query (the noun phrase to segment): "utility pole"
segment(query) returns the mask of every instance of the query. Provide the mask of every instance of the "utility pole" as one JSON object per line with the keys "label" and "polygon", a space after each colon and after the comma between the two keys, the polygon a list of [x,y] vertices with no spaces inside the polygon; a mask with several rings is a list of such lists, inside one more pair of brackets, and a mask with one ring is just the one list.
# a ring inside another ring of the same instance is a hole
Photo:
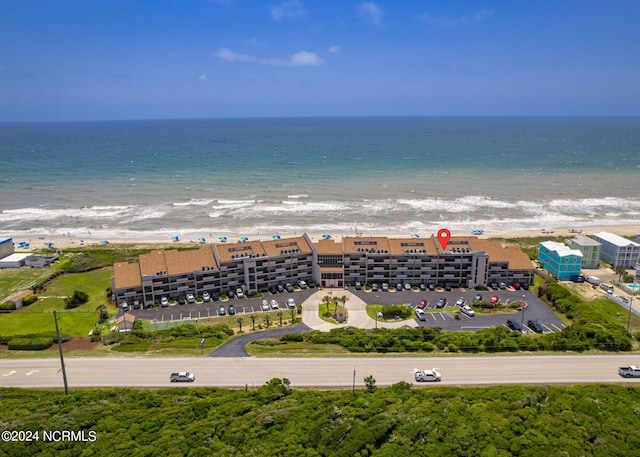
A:
{"label": "utility pole", "polygon": [[633,295],[630,296],[629,305],[628,316],[627,329],[627,333],[629,333],[630,327],[630,323],[631,311],[632,307]]}
{"label": "utility pole", "polygon": [[68,383],[67,384],[66,370],[64,362],[63,354],[59,329],[56,310],[53,311],[57,337],[59,353],[63,378],[65,393],[67,395],[69,394]]}

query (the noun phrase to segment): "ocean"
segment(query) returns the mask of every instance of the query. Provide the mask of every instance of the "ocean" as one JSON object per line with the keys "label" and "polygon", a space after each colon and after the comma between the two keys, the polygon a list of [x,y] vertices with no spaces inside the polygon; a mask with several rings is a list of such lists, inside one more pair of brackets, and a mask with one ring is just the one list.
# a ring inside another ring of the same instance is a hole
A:
{"label": "ocean", "polygon": [[415,117],[371,118],[310,118],[171,120],[56,123],[0,123],[0,235],[23,239],[43,235],[67,235],[75,237],[162,239],[179,236],[182,240],[247,234],[293,236],[304,232],[343,235],[430,235],[445,226],[454,234],[466,234],[475,229],[497,232],[640,222],[640,118]]}

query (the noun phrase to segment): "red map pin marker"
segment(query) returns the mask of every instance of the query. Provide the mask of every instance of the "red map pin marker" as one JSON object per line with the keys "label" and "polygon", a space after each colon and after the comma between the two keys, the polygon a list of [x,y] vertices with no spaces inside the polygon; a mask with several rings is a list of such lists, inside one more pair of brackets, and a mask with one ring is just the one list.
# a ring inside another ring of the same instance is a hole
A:
{"label": "red map pin marker", "polygon": [[451,237],[451,234],[449,230],[445,228],[443,228],[438,231],[437,236],[443,250],[445,250],[448,243]]}

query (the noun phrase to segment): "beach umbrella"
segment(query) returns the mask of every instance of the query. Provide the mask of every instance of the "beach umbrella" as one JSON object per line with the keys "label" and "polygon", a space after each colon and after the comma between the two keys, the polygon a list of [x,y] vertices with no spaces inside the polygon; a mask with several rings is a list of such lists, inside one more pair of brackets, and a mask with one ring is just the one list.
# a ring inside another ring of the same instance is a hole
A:
{"label": "beach umbrella", "polygon": [[323,234],[322,237],[322,239],[330,239],[331,237],[331,235],[329,234]]}
{"label": "beach umbrella", "polygon": [[172,237],[172,241],[175,242],[179,241],[179,236],[176,235]]}
{"label": "beach umbrella", "polygon": [[225,242],[227,241],[227,237],[225,236],[220,236],[218,239],[220,240],[218,241]]}
{"label": "beach umbrella", "polygon": [[101,244],[106,245],[110,244],[109,241],[105,240],[103,240],[102,239]]}
{"label": "beach umbrella", "polygon": [[245,242],[249,240],[249,238],[245,236],[244,236],[240,238],[240,241]]}
{"label": "beach umbrella", "polygon": [[198,238],[198,242],[201,243],[205,243],[206,241],[207,240],[203,237],[199,237],[201,238]]}
{"label": "beach umbrella", "polygon": [[53,247],[53,243],[49,242],[43,244],[45,245],[45,246],[49,248]]}
{"label": "beach umbrella", "polygon": [[271,237],[275,240],[279,240],[282,238],[278,235],[274,235]]}
{"label": "beach umbrella", "polygon": [[414,238],[420,238],[420,235],[418,234],[412,234],[411,236]]}

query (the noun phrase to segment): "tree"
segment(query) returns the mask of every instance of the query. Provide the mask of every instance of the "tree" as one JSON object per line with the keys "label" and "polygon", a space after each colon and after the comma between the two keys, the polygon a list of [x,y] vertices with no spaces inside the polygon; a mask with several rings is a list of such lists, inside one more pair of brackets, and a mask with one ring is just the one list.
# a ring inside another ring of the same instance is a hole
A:
{"label": "tree", "polygon": [[236,320],[239,325],[239,333],[243,332],[242,331],[243,318],[242,317],[238,317]]}
{"label": "tree", "polygon": [[104,322],[104,321],[108,320],[109,316],[107,308],[105,304],[101,304],[97,306],[95,311],[98,313],[100,322]]}
{"label": "tree", "polygon": [[615,273],[619,275],[618,282],[619,283],[620,283],[622,276],[626,274],[627,272],[625,268],[623,267],[618,267],[615,269]]}
{"label": "tree", "polygon": [[375,387],[376,382],[375,378],[371,375],[368,376],[363,379],[365,384],[367,391],[371,393],[375,391],[376,387],[376,385]]}
{"label": "tree", "polygon": [[282,311],[278,311],[277,316],[278,314],[279,319],[279,323],[282,328],[283,313]]}
{"label": "tree", "polygon": [[67,309],[75,308],[89,301],[89,297],[87,293],[79,290],[75,290],[71,296],[64,299],[65,304]]}
{"label": "tree", "polygon": [[252,325],[252,331],[255,331],[255,322],[256,316],[254,315],[250,315],[249,318],[251,319]]}

